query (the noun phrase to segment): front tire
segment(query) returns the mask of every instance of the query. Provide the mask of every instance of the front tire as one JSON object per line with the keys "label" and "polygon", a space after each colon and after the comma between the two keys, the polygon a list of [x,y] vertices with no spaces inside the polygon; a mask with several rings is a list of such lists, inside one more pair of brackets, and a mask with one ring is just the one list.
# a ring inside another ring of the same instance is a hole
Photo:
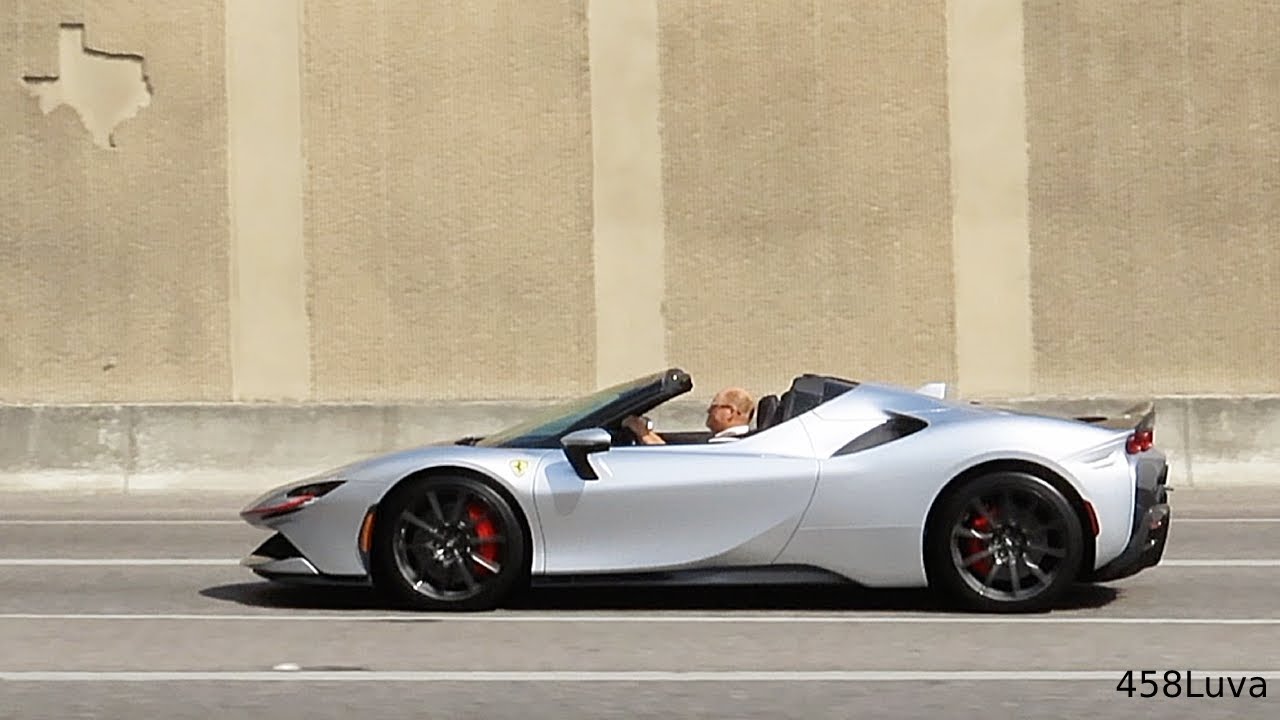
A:
{"label": "front tire", "polygon": [[1058,599],[1076,578],[1082,563],[1084,532],[1069,502],[1053,485],[1038,477],[1022,472],[996,472],[960,486],[943,500],[930,532],[926,551],[931,583],[948,598],[966,608],[982,612],[1023,612],[1043,610]]}
{"label": "front tire", "polygon": [[526,550],[522,529],[514,510],[499,492],[480,480],[464,475],[432,475],[405,481],[385,497],[375,530],[372,565],[375,586],[394,600],[417,609],[470,611],[494,609],[504,602],[525,574]]}

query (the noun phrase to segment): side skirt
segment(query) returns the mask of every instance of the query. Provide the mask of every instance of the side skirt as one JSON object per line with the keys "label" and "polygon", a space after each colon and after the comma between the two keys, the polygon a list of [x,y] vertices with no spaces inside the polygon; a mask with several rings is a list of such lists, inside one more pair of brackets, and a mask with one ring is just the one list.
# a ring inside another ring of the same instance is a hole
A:
{"label": "side skirt", "polygon": [[823,569],[800,565],[704,568],[670,571],[626,573],[595,573],[536,575],[530,579],[532,587],[598,587],[643,586],[667,587],[680,586],[692,587],[703,586],[767,586],[812,585],[859,587],[855,583],[844,577]]}

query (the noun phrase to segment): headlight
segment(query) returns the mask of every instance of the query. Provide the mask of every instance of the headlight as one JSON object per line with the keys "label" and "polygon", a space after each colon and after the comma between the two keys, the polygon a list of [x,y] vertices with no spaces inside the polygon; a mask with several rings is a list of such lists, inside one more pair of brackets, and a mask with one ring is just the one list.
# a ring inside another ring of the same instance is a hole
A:
{"label": "headlight", "polygon": [[292,488],[283,494],[273,494],[241,512],[241,517],[247,519],[251,518],[262,519],[277,517],[300,510],[345,483],[345,480],[327,480],[308,483]]}

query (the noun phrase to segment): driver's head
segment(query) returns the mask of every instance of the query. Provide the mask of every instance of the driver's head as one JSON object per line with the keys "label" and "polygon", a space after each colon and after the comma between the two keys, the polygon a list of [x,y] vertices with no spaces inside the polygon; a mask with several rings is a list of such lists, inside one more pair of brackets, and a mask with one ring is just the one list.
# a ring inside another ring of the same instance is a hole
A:
{"label": "driver's head", "polygon": [[715,395],[707,409],[706,426],[714,433],[720,432],[730,427],[750,424],[755,408],[755,402],[749,393],[741,388],[731,387],[722,390]]}

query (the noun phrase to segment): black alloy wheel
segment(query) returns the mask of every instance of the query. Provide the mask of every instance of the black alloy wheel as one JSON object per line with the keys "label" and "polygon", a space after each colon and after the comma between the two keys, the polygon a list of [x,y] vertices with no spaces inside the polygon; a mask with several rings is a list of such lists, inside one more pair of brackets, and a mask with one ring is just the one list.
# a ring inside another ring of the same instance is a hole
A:
{"label": "black alloy wheel", "polygon": [[1045,609],[1063,594],[1077,576],[1082,564],[1084,533],[1076,513],[1061,492],[1041,478],[1021,472],[999,472],[967,483],[945,499],[929,537],[928,560],[932,582],[953,600],[970,609],[987,612],[1025,612]]}
{"label": "black alloy wheel", "polygon": [[406,481],[386,497],[375,528],[373,567],[375,585],[395,599],[422,610],[489,610],[501,604],[525,573],[528,563],[521,525],[509,503],[488,484],[469,476],[430,476]]}

